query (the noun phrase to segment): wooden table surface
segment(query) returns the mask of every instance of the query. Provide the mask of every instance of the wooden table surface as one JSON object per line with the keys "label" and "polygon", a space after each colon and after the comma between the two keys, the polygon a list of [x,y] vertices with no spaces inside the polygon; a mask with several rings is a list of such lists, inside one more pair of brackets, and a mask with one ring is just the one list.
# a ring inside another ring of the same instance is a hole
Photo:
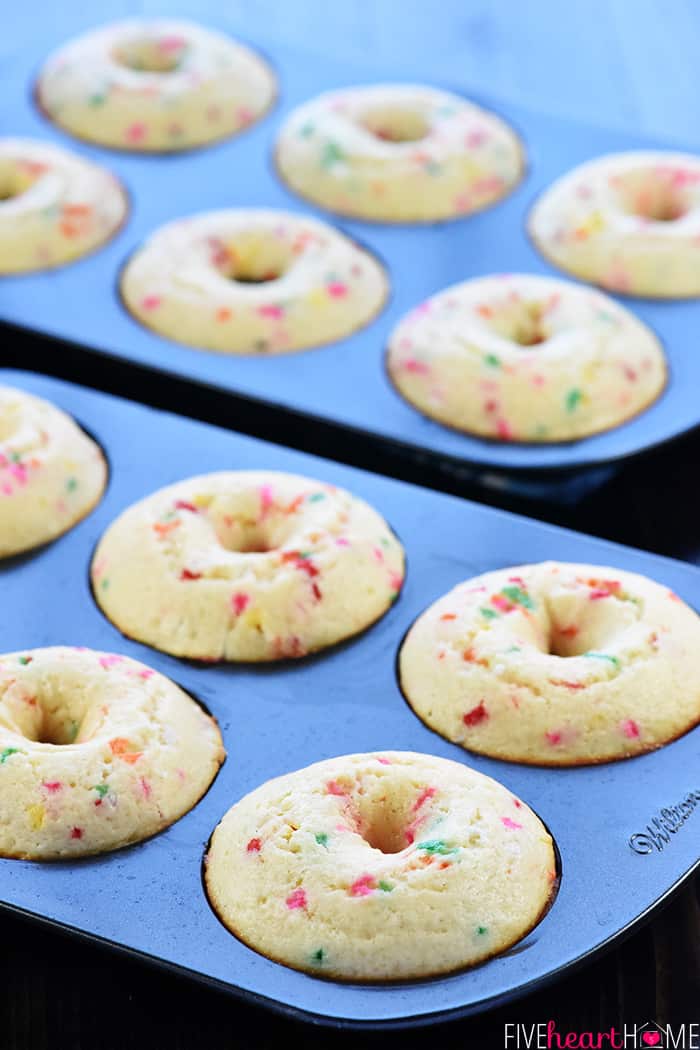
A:
{"label": "wooden table surface", "polygon": [[[411,1033],[339,1033],[296,1024],[241,1005],[222,994],[4,913],[0,917],[0,1050],[104,1050],[272,1047],[293,1037],[304,1048],[369,1046],[410,1047],[439,1041],[445,1047],[504,1047],[504,1024],[555,1021],[560,1031],[599,1031],[652,1020],[677,1025],[700,1021],[700,879],[689,881],[653,921],[617,948],[566,980],[488,1015]],[[233,29],[251,39],[294,46],[310,57],[334,25],[338,60],[386,65],[416,79],[437,79],[547,112],[700,147],[700,3],[684,0],[574,0],[568,4],[551,0],[387,0],[343,5],[322,0],[231,0],[225,7]],[[621,469],[606,485],[574,508],[486,495],[449,476],[377,456],[376,468],[654,551],[700,563],[699,489],[700,433]],[[6,351],[7,364],[35,366],[171,408],[179,407],[178,390],[141,382],[136,396],[128,370],[91,370],[67,354],[59,363],[29,343]],[[192,13],[192,4],[97,2],[86,13],[76,0],[42,8],[42,20],[73,27],[132,12]],[[24,21],[13,38],[9,8],[0,40],[0,58],[32,30]],[[314,444],[313,437],[301,427],[277,433],[269,424],[263,432],[304,448]],[[195,411],[203,418],[219,421],[222,409],[202,398]],[[339,458],[355,461],[363,456],[351,444],[333,449]]]}

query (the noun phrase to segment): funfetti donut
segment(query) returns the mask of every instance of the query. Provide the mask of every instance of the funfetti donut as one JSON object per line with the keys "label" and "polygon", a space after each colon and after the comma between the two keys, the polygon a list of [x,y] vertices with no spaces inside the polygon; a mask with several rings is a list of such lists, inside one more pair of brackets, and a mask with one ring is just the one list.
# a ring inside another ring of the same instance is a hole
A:
{"label": "funfetti donut", "polygon": [[278,136],[275,158],[280,175],[295,192],[332,212],[364,219],[395,222],[427,222],[465,216],[498,202],[518,184],[524,171],[524,147],[515,132],[502,118],[456,95],[424,85],[384,84],[337,90],[320,95],[293,110]]}
{"label": "funfetti donut", "polygon": [[502,569],[463,582],[433,604],[415,621],[401,647],[399,659],[400,685],[414,712],[437,733],[470,750],[511,761],[554,766],[586,764],[626,758],[663,746],[700,722],[700,617],[666,587],[642,576],[608,567],[550,562]]}
{"label": "funfetti donut", "polygon": [[91,569],[95,598],[107,617],[126,635],[173,655],[205,660],[264,661],[301,657],[359,633],[384,614],[399,594],[404,576],[404,550],[382,517],[368,504],[340,488],[308,478],[277,472],[221,472],[192,478],[156,492],[123,512],[100,539]]}
{"label": "funfetti donut", "polygon": [[277,88],[273,71],[259,55],[225,35],[184,20],[136,18],[103,26],[66,43],[48,58],[40,74],[36,88],[38,103],[51,120],[76,137],[107,146],[142,152],[175,151],[203,145],[231,136],[262,118],[272,103]]}
{"label": "funfetti donut", "polygon": [[618,293],[667,299],[700,296],[700,156],[663,151],[622,153],[595,158],[565,174],[543,193],[529,214],[528,228],[535,245],[553,264],[577,277]]}
{"label": "funfetti donut", "polygon": [[546,912],[556,888],[557,872],[552,839],[536,815],[501,784],[456,762],[417,753],[388,751],[332,758],[267,782],[234,804],[215,829],[205,861],[205,883],[212,906],[223,923],[252,949],[288,966],[320,976],[345,980],[384,981],[429,977],[470,966],[506,950],[529,932]]}

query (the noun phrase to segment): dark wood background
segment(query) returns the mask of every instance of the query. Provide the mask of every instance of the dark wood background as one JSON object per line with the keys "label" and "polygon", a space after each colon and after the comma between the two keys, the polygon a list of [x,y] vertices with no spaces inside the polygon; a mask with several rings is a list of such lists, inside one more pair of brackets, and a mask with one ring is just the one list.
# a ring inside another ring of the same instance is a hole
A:
{"label": "dark wood background", "polygon": [[[700,877],[689,880],[653,920],[615,949],[557,984],[487,1015],[411,1032],[343,1033],[299,1024],[244,1006],[225,995],[7,913],[0,913],[0,1050],[188,1050],[205,1047],[270,1049],[291,1038],[303,1048],[376,1046],[409,1048],[429,1044],[483,1050],[504,1047],[504,1024],[555,1021],[560,1031],[598,1031],[651,1020],[677,1025],[700,1020]],[[318,22],[337,25],[338,57],[358,62],[370,49],[375,63],[420,54],[422,77],[434,76],[542,110],[700,146],[699,99],[700,3],[689,0],[572,0],[567,4],[546,0],[376,0],[371,4],[330,4],[325,0],[232,0],[227,6],[244,35],[254,40],[258,26],[271,43],[276,39],[312,55]],[[539,501],[486,493],[453,473],[307,427],[301,420],[243,411],[236,416],[239,429],[405,478],[636,546],[700,564],[700,433],[618,469],[605,485],[577,504],[562,504],[544,494]],[[33,367],[177,411],[186,402],[189,413],[219,424],[231,416],[223,401],[202,391],[196,398],[175,381],[169,386],[118,364],[107,369],[70,348],[60,351],[17,335],[3,340],[2,362],[19,367]],[[130,12],[168,10],[168,5],[99,0],[85,23]],[[13,39],[9,7],[0,39],[0,56],[23,42]],[[43,14],[60,24],[62,4]]]}

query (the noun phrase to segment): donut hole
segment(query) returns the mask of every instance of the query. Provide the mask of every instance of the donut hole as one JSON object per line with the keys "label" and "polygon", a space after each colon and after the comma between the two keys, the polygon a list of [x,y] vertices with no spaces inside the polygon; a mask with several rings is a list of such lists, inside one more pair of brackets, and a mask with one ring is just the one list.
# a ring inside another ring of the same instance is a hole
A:
{"label": "donut hole", "polygon": [[182,37],[170,35],[141,35],[123,40],[113,51],[113,57],[117,63],[133,71],[160,74],[172,73],[179,68],[187,48],[187,41]]}
{"label": "donut hole", "polygon": [[214,254],[215,264],[224,277],[239,284],[261,284],[275,281],[284,275],[292,264],[294,256],[291,246],[281,239],[273,236],[266,236],[260,233],[251,232],[237,236],[234,240],[219,242]]}
{"label": "donut hole", "polygon": [[400,144],[420,141],[427,137],[430,127],[424,114],[408,107],[396,106],[381,106],[365,111],[360,120],[361,125],[375,137],[384,141]]}
{"label": "donut hole", "polygon": [[29,741],[57,746],[65,746],[78,743],[92,735],[103,718],[99,707],[77,682],[71,688],[68,683],[61,687],[49,680],[43,680],[39,691],[31,692],[28,685],[15,683],[6,690],[0,702],[0,724],[4,724]]}
{"label": "donut hole", "polygon": [[385,854],[396,854],[407,848],[413,840],[412,826],[416,820],[415,801],[425,792],[423,787],[399,783],[389,786],[382,777],[368,793],[357,796],[355,800],[359,819],[359,832],[364,840],[373,848]]}
{"label": "donut hole", "polygon": [[549,596],[546,602],[549,626],[546,648],[550,655],[565,658],[577,657],[588,653],[604,650],[640,618],[640,610],[636,603],[621,596],[602,596],[605,591],[594,587],[569,591],[565,590]]}
{"label": "donut hole", "polygon": [[669,169],[653,169],[633,172],[619,178],[617,184],[621,205],[625,212],[651,222],[664,223],[674,222],[681,218],[688,212],[690,205],[689,198],[684,186],[683,172]]}
{"label": "donut hole", "polygon": [[34,183],[43,169],[40,165],[25,164],[11,159],[2,159],[0,163],[0,202],[13,200],[27,191]]}
{"label": "donut hole", "polygon": [[261,519],[250,516],[235,509],[218,504],[210,507],[208,517],[220,545],[227,551],[244,554],[264,554],[281,548],[291,534],[292,528],[287,518],[282,515],[270,514]]}
{"label": "donut hole", "polygon": [[551,334],[543,321],[547,305],[536,301],[529,301],[513,296],[497,303],[485,304],[479,311],[481,317],[486,320],[491,330],[501,337],[521,347],[528,348],[539,345],[547,341]]}

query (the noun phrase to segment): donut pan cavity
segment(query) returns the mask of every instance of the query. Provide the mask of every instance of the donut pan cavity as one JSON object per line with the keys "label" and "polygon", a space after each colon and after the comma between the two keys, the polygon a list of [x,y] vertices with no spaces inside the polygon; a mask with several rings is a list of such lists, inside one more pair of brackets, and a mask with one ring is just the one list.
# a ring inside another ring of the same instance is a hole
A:
{"label": "donut pan cavity", "polygon": [[[0,318],[21,328],[65,341],[84,350],[177,375],[266,406],[285,409],[373,436],[400,449],[506,470],[572,469],[632,456],[678,436],[700,424],[700,359],[691,336],[700,324],[700,301],[656,302],[629,299],[624,303],[659,334],[668,355],[671,374],[666,392],[649,410],[617,429],[572,443],[536,446],[492,442],[454,432],[420,415],[395,392],[384,370],[384,348],[395,323],[412,307],[446,286],[472,276],[509,270],[559,275],[533,248],[524,229],[531,202],[558,176],[585,160],[607,152],[649,146],[645,140],[481,101],[511,121],[525,142],[529,168],[516,191],[496,206],[464,220],[425,226],[385,225],[334,218],[293,195],[276,175],[271,154],[279,126],[291,108],[325,89],[402,77],[400,69],[356,68],[271,47],[267,55],[279,78],[279,100],[269,115],[244,134],[207,149],[163,156],[137,156],[77,143],[44,119],[31,100],[32,81],[46,53],[87,26],[79,10],[61,13],[49,30],[33,25],[30,48],[5,56],[0,116],[6,132],[57,141],[113,169],[131,193],[132,210],[121,233],[99,253],[58,271],[0,280]],[[282,208],[323,217],[375,252],[387,267],[391,283],[390,299],[382,313],[366,328],[341,342],[309,351],[276,356],[230,356],[195,350],[160,337],[139,325],[122,306],[117,287],[118,273],[128,257],[155,228],[170,220],[196,212],[232,206]],[[202,22],[230,32],[234,29],[210,3],[178,6]],[[60,367],[60,346],[43,347],[53,370]],[[469,96],[467,85],[437,83]],[[265,52],[265,38],[250,41]],[[35,13],[18,14],[38,23]],[[425,82],[435,81],[426,66]]]}
{"label": "donut pan cavity", "polygon": [[[68,411],[101,442],[110,460],[111,480],[103,501],[88,518],[52,546],[0,563],[2,652],[56,644],[82,645],[133,656],[167,675],[201,700],[219,720],[229,757],[207,795],[188,815],[152,840],[114,853],[78,861],[43,864],[0,859],[0,901],[7,907],[121,948],[284,1013],[340,1025],[408,1025],[485,1009],[554,979],[638,924],[697,865],[700,822],[700,727],[653,754],[608,765],[560,770],[520,766],[469,754],[428,730],[409,709],[398,688],[394,660],[405,631],[423,609],[458,582],[474,574],[515,563],[550,558],[612,565],[646,574],[668,585],[693,606],[700,609],[700,572],[693,567],[542,524],[268,444],[44,377],[3,369],[0,381],[49,399]],[[200,882],[204,846],[219,819],[238,798],[271,777],[338,754],[388,748],[421,751],[461,761],[501,781],[530,804],[550,828],[561,854],[562,881],[555,904],[534,931],[507,953],[469,971],[433,980],[381,986],[336,983],[294,972],[255,953],[226,931],[209,907]],[[100,613],[89,591],[88,564],[98,537],[124,507],[163,485],[203,471],[255,468],[297,472],[344,486],[371,502],[389,521],[407,548],[408,572],[402,596],[381,621],[358,639],[314,658],[263,667],[195,664],[170,657],[124,638]]]}

